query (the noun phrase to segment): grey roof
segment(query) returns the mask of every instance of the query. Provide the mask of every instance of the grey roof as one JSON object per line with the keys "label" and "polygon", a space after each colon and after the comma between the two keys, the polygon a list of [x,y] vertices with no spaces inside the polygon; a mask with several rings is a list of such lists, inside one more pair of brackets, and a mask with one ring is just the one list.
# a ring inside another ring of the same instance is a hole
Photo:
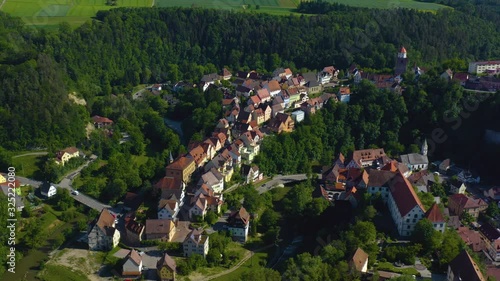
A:
{"label": "grey roof", "polygon": [[212,73],[210,74],[204,75],[201,80],[201,82],[211,82],[219,80],[219,75],[216,73]]}
{"label": "grey roof", "polygon": [[410,154],[401,155],[400,157],[401,159],[401,162],[408,165],[426,164],[430,163],[428,162],[428,158],[426,155],[422,155],[417,153],[412,153]]}

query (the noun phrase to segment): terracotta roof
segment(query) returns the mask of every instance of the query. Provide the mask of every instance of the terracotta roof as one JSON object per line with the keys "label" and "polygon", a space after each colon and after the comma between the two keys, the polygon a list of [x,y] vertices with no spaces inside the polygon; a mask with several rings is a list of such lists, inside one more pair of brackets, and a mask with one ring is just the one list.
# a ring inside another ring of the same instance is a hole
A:
{"label": "terracotta roof", "polygon": [[207,235],[203,235],[203,230],[201,229],[193,229],[186,237],[185,242],[189,240],[193,241],[196,244],[204,244],[208,237]]}
{"label": "terracotta roof", "polygon": [[260,99],[259,96],[251,96],[250,98],[254,104],[258,104],[260,103]]}
{"label": "terracotta roof", "polygon": [[201,145],[198,145],[189,151],[189,155],[191,155],[197,165],[199,165],[205,160],[206,156],[206,155],[205,151]]}
{"label": "terracotta roof", "polygon": [[396,173],[388,171],[372,169],[368,169],[368,180],[367,187],[383,187],[383,186],[387,187],[390,180],[395,177]]}
{"label": "terracotta roof", "polygon": [[454,201],[460,208],[467,209],[482,207],[487,206],[487,203],[485,202],[481,199],[477,199],[471,198],[463,194],[454,194],[449,197],[449,201]]}
{"label": "terracotta roof", "polygon": [[159,270],[164,266],[165,266],[175,273],[176,269],[176,264],[175,260],[166,253],[165,252],[157,263],[157,269],[159,269]]}
{"label": "terracotta roof", "polygon": [[258,89],[257,94],[261,101],[262,100],[266,99],[270,97],[270,93],[269,93],[268,89],[264,88],[259,90]]}
{"label": "terracotta roof", "polygon": [[249,214],[244,207],[239,207],[241,208],[237,211],[232,212],[228,218],[228,221],[235,221],[239,220],[240,221],[245,225],[249,222],[250,218],[250,216]]}
{"label": "terracotta roof", "polygon": [[171,177],[164,177],[158,181],[155,185],[155,188],[160,189],[181,189],[182,187],[182,182],[180,179]]}
{"label": "terracotta roof", "polygon": [[363,150],[357,150],[352,153],[352,159],[359,165],[361,165],[361,161],[366,162],[373,161],[381,157],[385,156],[385,154],[384,149],[365,149]]}
{"label": "terracotta roof", "polygon": [[193,158],[182,156],[166,167],[167,169],[182,170],[186,169],[194,160]]}
{"label": "terracotta roof", "polygon": [[222,71],[222,76],[230,76],[232,75],[230,71],[226,68],[223,68]]}
{"label": "terracotta roof", "polygon": [[104,208],[101,212],[99,216],[94,222],[91,228],[92,229],[96,224],[106,235],[111,236],[114,232],[115,217],[110,213],[108,209]]}
{"label": "terracotta roof", "polygon": [[397,162],[398,161],[392,161],[388,163],[383,167],[382,166],[381,170],[393,172],[397,172],[398,171]]}
{"label": "terracotta roof", "polygon": [[279,81],[273,80],[271,81],[269,81],[268,86],[267,86],[270,92],[279,91],[281,91],[281,88],[278,82]]}
{"label": "terracotta roof", "polygon": [[335,67],[333,66],[326,66],[328,67],[324,67],[323,72],[324,72],[328,73],[333,74],[335,70]]}
{"label": "terracotta roof", "polygon": [[129,253],[126,258],[131,260],[138,266],[139,266],[142,260],[141,256],[138,253],[135,249],[131,249]]}
{"label": "terracotta roof", "polygon": [[177,200],[173,199],[160,199],[158,205],[158,210],[164,209],[164,208],[171,211],[174,211],[177,204]]}
{"label": "terracotta roof", "polygon": [[168,234],[174,227],[175,229],[175,224],[173,220],[169,219],[149,219],[147,220],[146,221],[146,228],[145,230],[146,234]]}
{"label": "terracotta roof", "polygon": [[113,123],[113,121],[105,117],[101,117],[101,116],[96,115],[91,118],[92,119],[94,123]]}
{"label": "terracotta roof", "polygon": [[459,227],[457,231],[457,232],[466,245],[470,247],[474,252],[478,252],[481,251],[485,248],[483,245],[480,234],[476,231],[472,230],[467,227]]}
{"label": "terracotta roof", "polygon": [[474,261],[471,257],[466,250],[462,250],[461,253],[450,262],[449,266],[454,275],[454,280],[479,281],[487,281],[482,274],[479,267]]}
{"label": "terracotta roof", "polygon": [[126,225],[126,229],[131,232],[139,235],[140,234],[142,233],[145,227],[145,226],[139,223],[134,220],[130,220]]}
{"label": "terracotta roof", "polygon": [[427,212],[426,211],[425,217],[431,221],[431,222],[436,223],[441,222],[445,222],[445,220],[441,211],[436,203],[435,202]]}
{"label": "terracotta roof", "polygon": [[351,260],[352,263],[358,272],[363,270],[363,267],[368,259],[368,254],[358,247],[353,256]]}
{"label": "terracotta roof", "polygon": [[425,210],[420,200],[409,182],[401,173],[397,173],[395,177],[391,180],[390,185],[391,193],[402,217],[404,216],[409,212],[416,206],[419,206],[424,212]]}
{"label": "terracotta roof", "polygon": [[351,93],[350,88],[348,87],[341,87],[339,90],[339,94],[344,95],[350,95]]}

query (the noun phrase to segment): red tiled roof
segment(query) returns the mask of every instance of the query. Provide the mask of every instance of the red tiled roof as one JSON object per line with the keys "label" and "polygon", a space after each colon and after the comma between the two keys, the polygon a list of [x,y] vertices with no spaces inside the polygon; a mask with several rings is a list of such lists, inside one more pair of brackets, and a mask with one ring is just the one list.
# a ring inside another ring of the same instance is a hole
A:
{"label": "red tiled roof", "polygon": [[161,267],[165,266],[175,273],[176,269],[176,263],[174,259],[170,257],[167,253],[164,253],[161,258],[157,263],[157,269],[161,269]]}
{"label": "red tiled roof", "polygon": [[397,173],[391,181],[390,186],[392,196],[397,206],[401,216],[404,216],[410,212],[415,206],[419,206],[424,212],[425,210],[420,200],[414,190],[412,186],[409,182],[401,173]]}
{"label": "red tiled roof", "polygon": [[257,94],[261,101],[262,100],[266,99],[270,97],[270,93],[269,93],[268,89],[264,88],[259,90],[258,89]]}
{"label": "red tiled roof", "polygon": [[166,167],[168,168],[166,169],[182,170],[186,169],[194,160],[193,158],[182,156]]}
{"label": "red tiled roof", "polygon": [[467,195],[461,194],[454,194],[449,197],[449,200],[454,201],[460,208],[467,209],[482,207],[487,205],[488,204],[481,199],[475,199],[465,196]]}
{"label": "red tiled roof", "polygon": [[365,263],[368,259],[368,254],[360,248],[358,247],[351,260],[351,261],[353,265],[356,269],[358,271],[362,271]]}
{"label": "red tiled roof", "polygon": [[426,211],[425,217],[431,221],[431,222],[436,223],[441,222],[445,222],[445,220],[441,211],[436,203],[435,202],[427,212]]}
{"label": "red tiled roof", "polygon": [[113,123],[113,121],[105,117],[101,117],[101,116],[96,115],[91,118],[92,119],[94,123]]}
{"label": "red tiled roof", "polygon": [[268,83],[268,85],[269,91],[273,92],[276,91],[280,91],[281,89],[280,85],[279,85],[278,81],[274,80],[273,80]]}
{"label": "red tiled roof", "polygon": [[[255,104],[259,104],[261,101],[260,97],[256,95],[250,97],[251,101]],[[259,92],[261,91],[263,90],[259,90]]]}
{"label": "red tiled roof", "polygon": [[171,177],[164,177],[158,181],[155,185],[155,188],[160,189],[181,189],[182,185],[182,183],[180,179]]}

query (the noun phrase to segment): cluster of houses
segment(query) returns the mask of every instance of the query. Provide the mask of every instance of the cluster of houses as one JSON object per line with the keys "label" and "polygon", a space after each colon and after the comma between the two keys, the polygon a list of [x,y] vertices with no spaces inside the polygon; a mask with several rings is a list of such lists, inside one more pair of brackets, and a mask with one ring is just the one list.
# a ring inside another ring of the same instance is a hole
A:
{"label": "cluster of houses", "polygon": [[[322,175],[322,182],[319,187],[320,193],[327,200],[336,202],[343,201],[350,203],[351,207],[356,207],[361,194],[365,192],[382,199],[386,203],[392,219],[397,229],[397,233],[402,237],[407,237],[411,235],[416,225],[421,219],[426,218],[431,222],[436,231],[444,232],[446,228],[456,229],[466,244],[475,252],[484,252],[492,262],[500,262],[500,230],[487,222],[480,225],[476,222],[480,213],[487,209],[489,201],[500,202],[500,187],[494,187],[483,191],[481,198],[467,194],[467,187],[471,184],[479,182],[479,178],[474,177],[470,172],[457,168],[450,164],[449,159],[435,163],[429,163],[427,156],[427,145],[425,140],[420,153],[400,155],[398,159],[390,159],[385,153],[383,149],[368,149],[355,151],[347,158],[340,153],[331,166],[324,167]],[[450,263],[448,271],[448,280],[486,280],[468,253],[465,250]],[[425,209],[416,192],[431,192],[434,183],[443,183],[449,186],[448,206],[443,209],[438,206],[442,199],[436,196],[435,201],[429,209]],[[362,249],[358,249],[351,259],[351,264],[357,271],[366,272],[368,256]],[[466,215],[473,219],[472,228],[461,225],[461,220]],[[500,271],[494,267],[488,267],[488,274],[494,276],[500,276]],[[389,278],[395,277],[394,273],[384,273]],[[436,171],[431,173],[428,169],[432,165]]]}
{"label": "cluster of houses", "polygon": [[[224,201],[223,192],[226,183],[230,181],[235,171],[240,171],[245,183],[251,183],[262,179],[263,175],[252,161],[259,152],[262,139],[269,133],[291,132],[294,127],[294,119],[298,122],[302,121],[305,114],[312,114],[335,95],[329,93],[310,100],[307,93],[322,91],[322,85],[330,82],[339,72],[333,67],[326,67],[321,72],[293,76],[291,69],[279,69],[275,71],[275,77],[266,81],[255,72],[237,74],[242,82],[240,86],[245,82],[248,92],[238,92],[243,88],[238,86],[233,96],[226,96],[222,102],[225,113],[224,118],[220,119],[211,135],[200,142],[189,142],[187,153],[174,159],[170,153],[169,163],[165,169],[165,176],[154,184],[154,194],[157,199],[156,218],[146,218],[144,225],[136,219],[136,211],[143,200],[139,195],[128,192],[122,202],[128,212],[124,217],[124,229],[120,232],[117,225],[118,219],[105,208],[90,225],[88,232],[88,242],[90,250],[109,250],[116,247],[121,240],[128,245],[137,246],[144,240],[153,240],[182,243],[184,256],[188,257],[194,254],[207,255],[209,250],[209,236],[200,229],[193,229],[189,223],[204,218],[208,212],[220,213]],[[247,242],[251,215],[243,207],[229,214],[226,227],[235,241]],[[141,275],[141,256],[132,250],[125,257],[122,274],[126,276]],[[158,276],[162,275],[175,279],[175,265],[166,253],[162,261],[158,263]],[[227,69],[223,69],[221,75],[210,74],[203,77],[200,85],[205,91],[221,79],[230,79],[232,75]],[[92,119],[96,128],[108,128],[113,122],[105,117],[95,116]],[[292,106],[305,108],[300,114],[285,114],[284,109]],[[240,104],[239,93],[249,99],[245,106]],[[303,77],[311,77],[309,81]]]}

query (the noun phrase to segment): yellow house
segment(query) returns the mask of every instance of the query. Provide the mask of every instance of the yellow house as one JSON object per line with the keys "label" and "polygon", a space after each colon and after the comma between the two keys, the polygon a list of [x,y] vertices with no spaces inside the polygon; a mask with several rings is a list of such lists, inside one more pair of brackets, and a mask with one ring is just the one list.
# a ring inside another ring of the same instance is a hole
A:
{"label": "yellow house", "polygon": [[166,253],[164,253],[164,254],[161,258],[157,263],[157,270],[158,280],[165,281],[173,281],[175,280],[176,270],[176,265],[175,260],[174,260]]}
{"label": "yellow house", "polygon": [[182,180],[183,182],[187,183],[191,180],[191,176],[194,172],[196,168],[195,162],[193,158],[184,156],[183,156],[176,160],[166,167],[166,175],[167,177],[171,177]]}
{"label": "yellow house", "polygon": [[77,157],[79,157],[79,150],[75,147],[71,147],[67,148],[56,153],[56,163],[59,164],[63,165],[71,159]]}

